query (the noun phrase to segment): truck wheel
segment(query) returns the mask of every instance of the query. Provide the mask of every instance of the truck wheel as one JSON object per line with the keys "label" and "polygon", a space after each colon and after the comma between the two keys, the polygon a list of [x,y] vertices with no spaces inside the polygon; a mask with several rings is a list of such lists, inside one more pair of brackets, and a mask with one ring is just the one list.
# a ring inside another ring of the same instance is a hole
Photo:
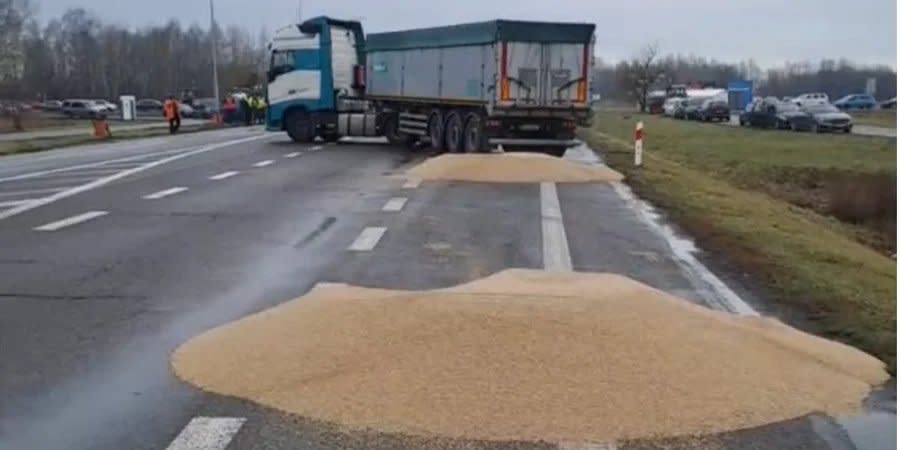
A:
{"label": "truck wheel", "polygon": [[463,151],[464,139],[464,126],[461,113],[457,111],[452,111],[447,117],[444,128],[445,138],[445,147],[449,152],[456,153]]}
{"label": "truck wheel", "polygon": [[562,158],[566,152],[568,148],[569,147],[563,146],[559,146],[557,147],[551,147],[547,148],[546,152],[551,155]]}
{"label": "truck wheel", "polygon": [[430,144],[432,149],[438,151],[443,151],[445,142],[444,137],[444,126],[443,115],[440,110],[433,110],[429,116],[428,127],[428,135],[430,139]]}
{"label": "truck wheel", "polygon": [[286,130],[289,136],[294,142],[303,143],[311,143],[315,136],[314,128],[312,123],[309,119],[307,114],[301,111],[293,111],[288,114],[286,118]]}
{"label": "truck wheel", "polygon": [[487,148],[484,130],[484,123],[482,117],[476,113],[471,113],[467,115],[465,123],[463,148],[466,153],[471,153],[484,152]]}

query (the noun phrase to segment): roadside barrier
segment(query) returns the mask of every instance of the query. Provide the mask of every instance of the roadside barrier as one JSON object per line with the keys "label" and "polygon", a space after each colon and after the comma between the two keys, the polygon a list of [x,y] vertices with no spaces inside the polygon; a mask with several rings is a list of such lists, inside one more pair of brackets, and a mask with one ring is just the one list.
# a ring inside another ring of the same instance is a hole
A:
{"label": "roadside barrier", "polygon": [[635,128],[634,139],[634,158],[635,158],[634,162],[635,166],[640,167],[642,164],[643,142],[643,121],[638,121]]}

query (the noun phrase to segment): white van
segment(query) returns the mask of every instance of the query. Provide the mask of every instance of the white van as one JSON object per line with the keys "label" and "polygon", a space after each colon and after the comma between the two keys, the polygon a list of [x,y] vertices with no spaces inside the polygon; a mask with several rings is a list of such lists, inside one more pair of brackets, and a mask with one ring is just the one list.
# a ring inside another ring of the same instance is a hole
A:
{"label": "white van", "polygon": [[793,101],[795,103],[800,107],[804,107],[813,105],[828,104],[830,103],[829,96],[824,93],[805,93],[807,94],[802,94],[794,98]]}

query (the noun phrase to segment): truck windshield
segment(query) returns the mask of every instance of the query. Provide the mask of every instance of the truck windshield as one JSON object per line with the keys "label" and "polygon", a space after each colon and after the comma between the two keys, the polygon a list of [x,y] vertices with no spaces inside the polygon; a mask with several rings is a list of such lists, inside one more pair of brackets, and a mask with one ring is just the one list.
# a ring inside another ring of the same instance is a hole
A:
{"label": "truck windshield", "polygon": [[273,51],[271,59],[269,73],[269,81],[273,80],[280,75],[294,70],[294,51]]}

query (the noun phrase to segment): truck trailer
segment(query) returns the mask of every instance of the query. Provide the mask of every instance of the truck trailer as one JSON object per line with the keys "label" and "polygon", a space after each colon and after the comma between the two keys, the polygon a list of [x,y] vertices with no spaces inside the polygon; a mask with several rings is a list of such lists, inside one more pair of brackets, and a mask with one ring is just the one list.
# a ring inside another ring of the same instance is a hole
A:
{"label": "truck trailer", "polygon": [[588,97],[594,40],[594,24],[534,22],[501,20],[364,35],[360,22],[319,17],[278,30],[269,46],[270,56],[267,91],[267,130],[284,131],[296,142],[310,142],[317,136],[329,142],[347,136],[384,136],[392,143],[409,145],[426,141],[434,150],[454,152],[483,152],[501,144],[507,148],[529,147],[558,155],[574,144],[575,128],[591,121]]}

